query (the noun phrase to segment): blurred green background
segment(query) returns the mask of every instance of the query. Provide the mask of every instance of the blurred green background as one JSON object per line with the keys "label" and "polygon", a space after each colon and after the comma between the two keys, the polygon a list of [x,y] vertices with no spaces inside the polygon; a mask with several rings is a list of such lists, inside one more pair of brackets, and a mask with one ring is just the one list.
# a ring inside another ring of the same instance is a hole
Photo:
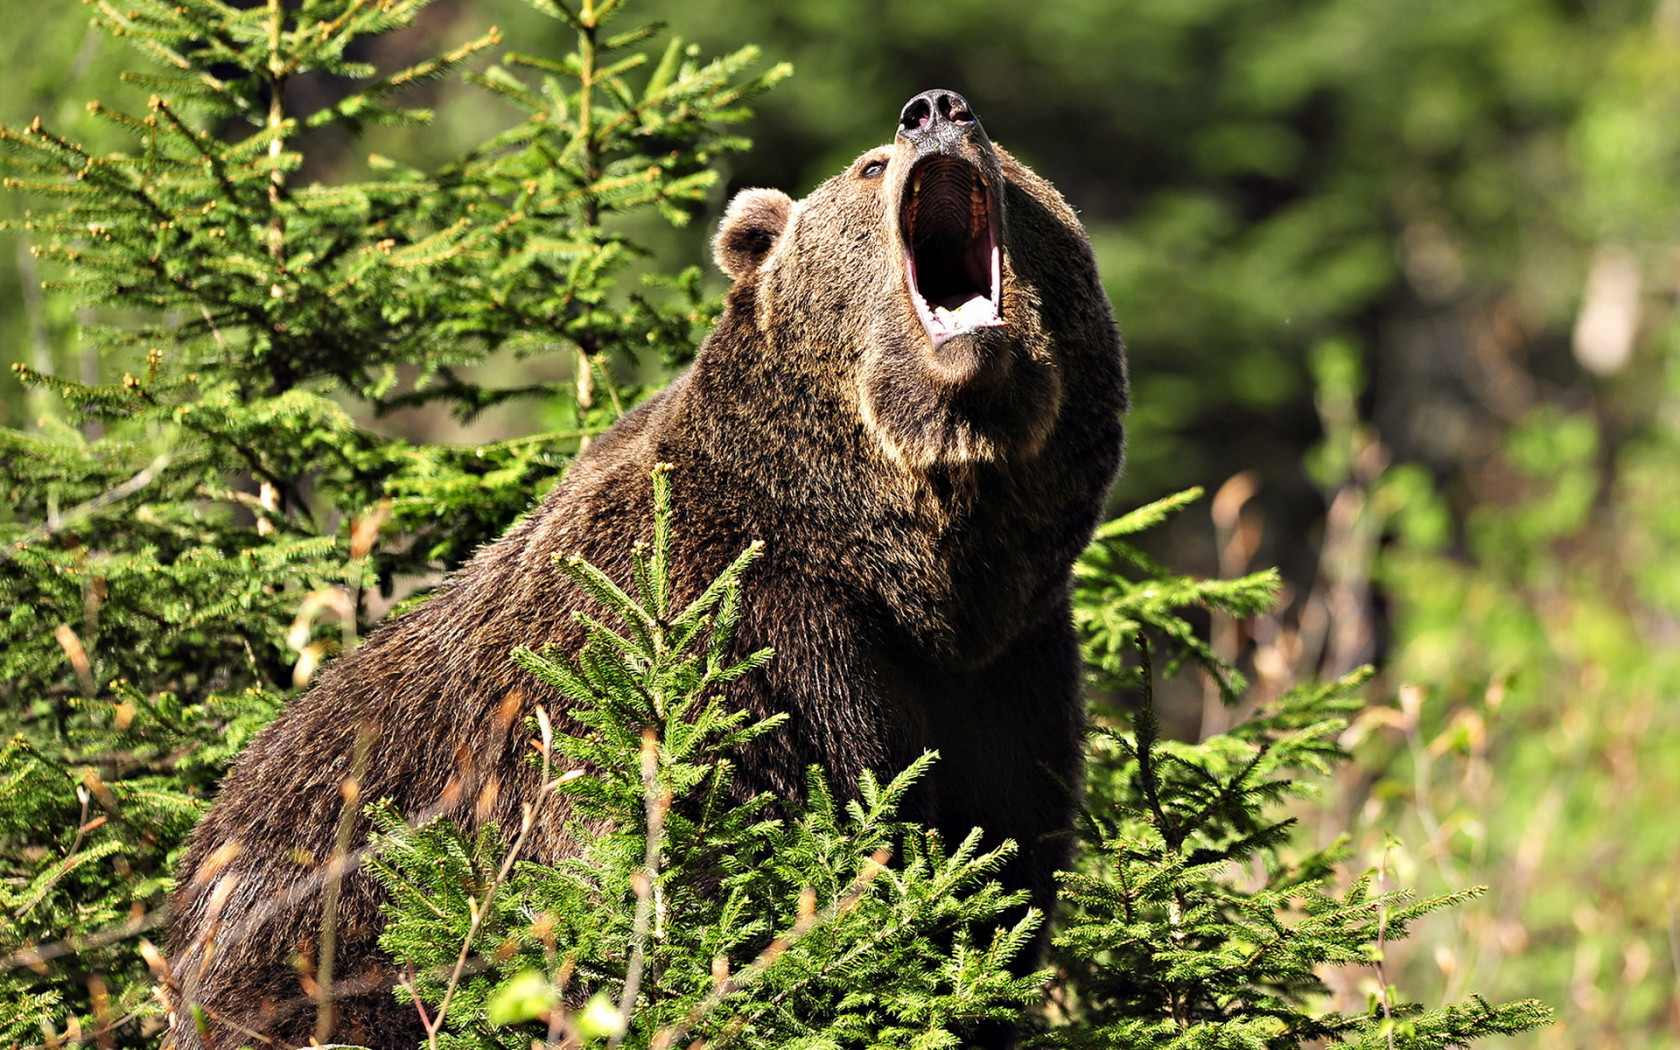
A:
{"label": "blurred green background", "polygon": [[[971,0],[649,1],[676,33],[716,52],[753,42],[797,71],[759,104],[754,150],[733,162],[728,189],[762,184],[800,194],[891,133],[902,102],[929,86],[962,91],[996,140],[1059,186],[1086,221],[1128,346],[1135,389],[1128,471],[1114,494],[1117,509],[1198,483],[1215,494],[1164,542],[1174,567],[1212,574],[1277,563],[1289,579],[1286,609],[1258,624],[1208,623],[1215,645],[1250,671],[1261,698],[1296,681],[1374,660],[1381,668],[1371,711],[1347,736],[1359,759],[1304,819],[1315,835],[1351,834],[1362,861],[1425,893],[1485,883],[1491,891],[1398,947],[1387,974],[1409,999],[1540,996],[1560,1010],[1560,1024],[1519,1041],[1533,1047],[1670,1047],[1680,1039],[1680,739],[1680,0],[1141,0],[1002,5]],[[144,88],[111,86],[131,55],[88,30],[83,4],[0,0],[0,122],[20,127],[37,114],[96,146],[104,133],[81,117],[85,102],[144,104]],[[23,236],[0,240],[0,357],[66,375],[123,367],[83,353],[72,305],[43,294]],[[566,49],[553,24],[511,0],[438,0],[416,32],[380,40],[382,67],[499,24],[510,49],[543,54]],[[440,118],[431,129],[376,135],[374,149],[424,164],[506,118],[476,89],[455,82],[427,87]],[[1180,734],[1215,732],[1230,717],[1190,682],[1173,695]],[[661,270],[704,260],[708,229],[661,234]],[[15,382],[0,377],[0,423],[26,427],[35,410]],[[331,183],[365,169],[347,145],[303,177]],[[532,429],[513,409],[476,422],[477,434]],[[399,425],[448,436],[455,423],[419,417]],[[1375,989],[1369,980],[1341,990],[1354,1003]],[[2,194],[0,216],[17,218],[23,203]]]}

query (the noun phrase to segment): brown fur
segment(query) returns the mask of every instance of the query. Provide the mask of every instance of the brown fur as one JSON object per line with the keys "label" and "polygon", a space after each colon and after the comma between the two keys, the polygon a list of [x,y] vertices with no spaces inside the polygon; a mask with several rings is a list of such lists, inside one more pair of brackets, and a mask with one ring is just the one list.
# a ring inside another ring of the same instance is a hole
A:
{"label": "brown fur", "polygon": [[[977,123],[957,148],[1002,187],[1004,327],[975,330],[934,347],[907,295],[899,209],[916,151],[905,137],[871,152],[796,204],[777,191],[748,190],[731,206],[714,245],[719,265],[735,279],[722,317],[688,372],[597,440],[543,505],[458,571],[437,595],[339,660],[243,754],[193,838],[179,873],[170,932],[178,1018],[195,1003],[211,1018],[208,1043],[178,1019],[178,1047],[232,1047],[264,1037],[295,1047],[316,1032],[324,867],[344,833],[353,848],[365,842],[369,826],[340,784],[359,771],[361,800],[389,797],[405,812],[518,827],[520,806],[540,797],[522,720],[540,703],[565,727],[558,699],[508,660],[515,645],[576,647],[575,610],[599,611],[554,568],[554,557],[578,553],[623,581],[632,544],[650,537],[650,468],[674,464],[674,576],[690,596],[754,539],[768,545],[749,575],[738,650],[776,649],[773,662],[734,685],[730,700],[757,713],[788,712],[786,728],[739,756],[740,789],[795,796],[811,763],[844,788],[867,769],[891,774],[931,747],[943,756],[914,800],[918,815],[959,840],[973,825],[1021,844],[1005,877],[1048,909],[1080,769],[1080,673],[1068,608],[1069,565],[1089,539],[1120,456],[1125,387],[1120,341],[1081,226],[1054,188],[987,142]],[[381,895],[372,879],[351,867],[338,890],[332,1040],[406,1049],[419,1039],[416,1011],[391,995],[392,965],[377,949]],[[552,800],[529,849],[540,860],[561,858],[570,846]]]}

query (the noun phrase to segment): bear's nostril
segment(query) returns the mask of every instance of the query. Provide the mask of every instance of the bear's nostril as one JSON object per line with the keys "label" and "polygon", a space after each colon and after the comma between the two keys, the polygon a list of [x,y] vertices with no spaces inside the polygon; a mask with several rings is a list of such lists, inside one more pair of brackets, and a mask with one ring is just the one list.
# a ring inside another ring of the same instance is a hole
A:
{"label": "bear's nostril", "polygon": [[966,101],[959,96],[949,95],[941,95],[940,100],[940,108],[947,120],[958,123],[967,123],[972,121],[973,117],[966,105]]}
{"label": "bear's nostril", "polygon": [[916,97],[906,106],[901,115],[901,126],[907,130],[914,130],[926,125],[932,116],[932,110],[927,100],[922,97]]}

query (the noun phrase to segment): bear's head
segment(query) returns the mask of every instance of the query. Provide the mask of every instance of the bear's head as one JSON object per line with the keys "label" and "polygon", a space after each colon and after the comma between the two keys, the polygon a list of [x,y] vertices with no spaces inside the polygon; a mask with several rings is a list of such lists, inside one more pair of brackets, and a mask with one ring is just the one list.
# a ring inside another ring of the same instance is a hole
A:
{"label": "bear's head", "polygon": [[1123,400],[1119,339],[1085,234],[1055,189],[992,144],[963,97],[946,89],[917,94],[903,109],[893,143],[867,152],[800,202],[766,188],[742,191],[730,204],[714,242],[714,260],[735,281],[727,304],[733,323],[753,328],[755,350],[854,407],[868,433],[889,459],[908,469],[1026,460],[1036,456],[1087,378],[1105,391],[1110,419]]}

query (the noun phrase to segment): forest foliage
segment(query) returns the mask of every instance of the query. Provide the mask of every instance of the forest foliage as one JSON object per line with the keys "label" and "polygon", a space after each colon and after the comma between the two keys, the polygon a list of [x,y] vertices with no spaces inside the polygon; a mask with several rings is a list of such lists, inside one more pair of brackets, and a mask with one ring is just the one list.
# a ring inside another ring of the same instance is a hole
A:
{"label": "forest foliage", "polygon": [[[1680,28],[1671,2],[1579,9],[1525,0],[1367,5],[1139,4],[1122,19],[1097,4],[1001,11],[980,4],[762,7],[646,2],[608,28],[590,22],[620,5],[344,3],[234,10],[208,3],[79,7],[5,43],[20,88],[1,103],[14,244],[0,295],[0,333],[19,382],[3,388],[0,838],[6,1039],[156,1041],[159,913],[172,856],[236,751],[328,658],[530,506],[575,450],[681,365],[714,315],[717,284],[692,265],[726,181],[804,188],[878,140],[903,98],[938,81],[963,89],[999,140],[1051,177],[1083,211],[1130,346],[1138,400],[1120,505],[1153,505],[1111,524],[1081,567],[1079,613],[1100,706],[1086,862],[1071,878],[1045,1037],[1051,1045],[1289,1045],[1324,1036],[1419,1046],[1532,1024],[1538,1011],[1502,1000],[1537,995],[1563,1009],[1537,1045],[1660,1046],[1676,1034],[1674,837],[1663,817],[1676,741],[1675,578],[1676,221]],[[649,1040],[721,989],[702,936],[726,920],[772,939],[818,913],[845,924],[936,890],[966,928],[990,908],[983,855],[926,846],[892,816],[890,779],[860,814],[834,802],[795,858],[851,848],[824,900],[844,902],[889,839],[895,852],[844,915],[803,904],[815,869],[769,871],[746,912],[696,919],[690,985],[647,1016]],[[952,926],[869,960],[912,981],[904,998],[837,1005],[832,1038],[914,1029],[930,1046],[1025,995],[985,955],[934,957]],[[453,1022],[509,1038],[584,1016],[551,1009],[561,963],[528,927],[510,962],[464,991]],[[624,783],[625,838],[604,844],[620,908],[598,928],[595,980],[621,979],[634,940],[641,780]],[[512,868],[498,898],[541,913],[585,890],[565,875]],[[432,827],[412,847],[491,881],[507,858]],[[1152,500],[1194,481],[1216,490],[1207,515]],[[470,942],[472,894],[453,896],[456,945]],[[743,933],[730,973],[756,965],[762,945]],[[689,45],[642,24],[662,8]],[[1321,803],[1284,797],[1330,775]],[[1321,688],[1375,659],[1377,678]],[[1421,916],[1451,902],[1463,923]]]}

